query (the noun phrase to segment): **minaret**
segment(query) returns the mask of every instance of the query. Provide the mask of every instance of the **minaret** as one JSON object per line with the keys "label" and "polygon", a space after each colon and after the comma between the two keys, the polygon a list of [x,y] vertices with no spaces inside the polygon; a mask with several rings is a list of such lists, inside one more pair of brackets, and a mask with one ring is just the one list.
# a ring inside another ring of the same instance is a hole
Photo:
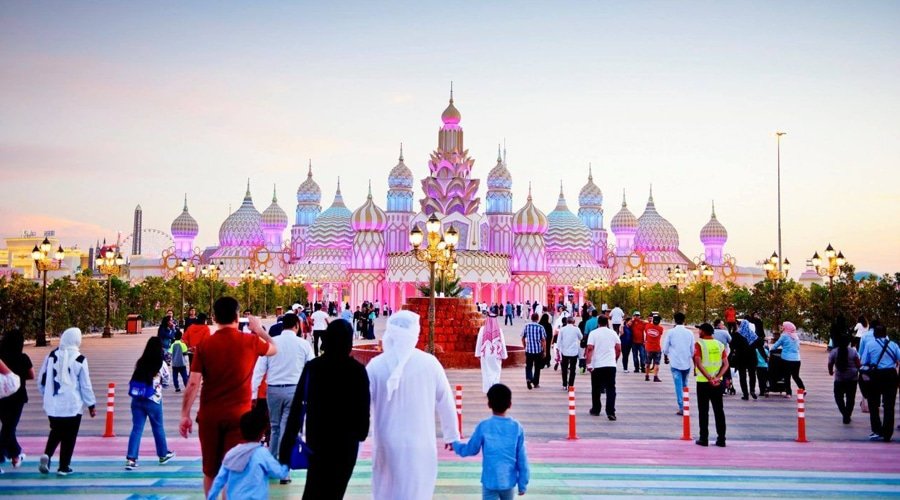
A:
{"label": "minaret", "polygon": [[624,188],[623,193],[621,209],[611,220],[611,229],[616,239],[616,255],[621,256],[629,255],[634,250],[634,241],[638,226],[638,221],[634,214],[628,209],[625,194]]}
{"label": "minaret", "polygon": [[605,267],[608,235],[603,226],[603,206],[602,208],[603,196],[602,191],[594,182],[592,172],[592,166],[589,162],[589,173],[587,182],[580,191],[579,198],[579,206],[578,215],[584,225],[588,227],[591,232],[592,254],[595,260],[600,263]]}
{"label": "minaret", "polygon": [[140,205],[137,205],[134,211],[132,239],[132,248],[131,255],[141,255],[142,248],[142,242],[141,238],[142,234],[142,209]]}
{"label": "minaret", "polygon": [[513,217],[512,206],[512,178],[498,144],[498,151],[497,164],[489,173],[487,179],[488,190],[486,196],[486,213],[489,230],[489,240],[487,249],[492,252],[511,255],[513,251],[512,221]]}
{"label": "minaret", "polygon": [[716,215],[714,202],[713,200],[710,220],[704,225],[700,232],[700,239],[704,247],[705,260],[708,264],[717,266],[722,264],[723,260],[723,247],[727,240],[728,236],[727,230],[718,220]]}
{"label": "minaret", "polygon": [[310,159],[306,180],[297,189],[297,203],[295,224],[291,227],[291,240],[292,262],[296,262],[302,259],[306,252],[307,244],[307,231],[321,212],[321,190],[319,186],[313,179],[312,167]]}
{"label": "minaret", "polygon": [[432,154],[429,162],[430,176],[422,180],[422,186],[425,197],[420,200],[421,210],[426,216],[436,213],[447,215],[455,212],[468,216],[478,211],[480,200],[477,196],[479,180],[469,178],[474,162],[469,156],[463,145],[463,131],[459,124],[461,116],[454,104],[452,86],[449,105],[444,111],[441,118],[443,123],[438,135],[438,147]]}
{"label": "minaret", "polygon": [[407,252],[410,248],[409,241],[410,221],[414,217],[413,206],[414,195],[413,190],[414,177],[410,169],[404,164],[403,146],[401,142],[398,163],[390,172],[388,177],[387,210],[388,223],[385,235],[387,253]]}
{"label": "minaret", "polygon": [[[190,214],[188,210],[187,197],[185,193],[183,212],[171,223],[171,233],[175,242],[175,254],[180,258],[190,257],[193,253],[193,243],[199,231],[198,225],[196,221]],[[249,184],[248,186],[248,197],[249,195]]]}

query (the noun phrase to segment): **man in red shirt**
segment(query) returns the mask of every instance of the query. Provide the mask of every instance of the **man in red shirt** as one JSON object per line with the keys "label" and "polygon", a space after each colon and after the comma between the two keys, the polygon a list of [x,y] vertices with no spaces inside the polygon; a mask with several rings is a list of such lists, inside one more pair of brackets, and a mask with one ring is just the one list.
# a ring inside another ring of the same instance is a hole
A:
{"label": "man in red shirt", "polygon": [[657,314],[653,315],[652,323],[647,323],[644,328],[644,341],[648,359],[647,370],[645,374],[645,381],[649,381],[650,374],[652,373],[654,382],[661,382],[658,376],[659,369],[661,362],[661,340],[663,333],[663,329],[661,325],[661,317]]}
{"label": "man in red shirt", "polygon": [[733,335],[736,334],[737,330],[736,315],[736,311],[733,305],[729,305],[724,311],[726,326],[727,324],[728,332]]}
{"label": "man in red shirt", "polygon": [[635,373],[644,373],[647,361],[647,353],[644,344],[645,339],[644,332],[647,322],[643,321],[639,312],[635,310],[631,321],[632,339],[632,350]]}
{"label": "man in red shirt", "polygon": [[185,438],[192,430],[191,408],[203,384],[197,418],[204,476],[204,490],[207,494],[227,452],[233,447],[241,443],[240,417],[251,408],[251,385],[252,375],[258,356],[273,356],[278,351],[257,317],[250,315],[248,324],[251,334],[242,333],[238,329],[239,304],[233,297],[222,297],[216,301],[214,306],[215,320],[220,329],[206,339],[191,365],[191,374],[183,400],[180,433]]}

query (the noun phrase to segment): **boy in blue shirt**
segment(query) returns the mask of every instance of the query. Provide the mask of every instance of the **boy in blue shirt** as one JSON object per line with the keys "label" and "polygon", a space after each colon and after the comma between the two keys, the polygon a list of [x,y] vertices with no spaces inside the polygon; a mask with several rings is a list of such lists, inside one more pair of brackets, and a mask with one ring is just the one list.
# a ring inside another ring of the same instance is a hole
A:
{"label": "boy in blue shirt", "polygon": [[222,465],[209,491],[208,500],[215,500],[222,490],[226,490],[228,499],[257,500],[269,499],[267,478],[288,479],[289,468],[279,463],[268,449],[262,446],[260,442],[269,422],[265,412],[258,409],[264,406],[258,405],[243,415],[240,420],[241,433],[244,442],[234,447],[225,454]]}
{"label": "boy in blue shirt", "polygon": [[529,470],[525,448],[523,428],[517,421],[506,416],[506,412],[511,406],[511,390],[503,384],[495,384],[487,391],[488,405],[493,413],[493,417],[479,422],[467,444],[460,441],[453,443],[454,451],[461,457],[474,456],[483,448],[483,467],[481,480],[483,487],[483,499],[512,500],[517,484],[519,496],[525,494],[529,480]]}

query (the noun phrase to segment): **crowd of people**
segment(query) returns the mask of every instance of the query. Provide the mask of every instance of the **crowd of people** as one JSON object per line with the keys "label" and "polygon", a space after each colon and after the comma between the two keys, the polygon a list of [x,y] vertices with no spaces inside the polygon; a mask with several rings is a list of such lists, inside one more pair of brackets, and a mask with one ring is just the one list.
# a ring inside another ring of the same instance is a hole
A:
{"label": "crowd of people", "polygon": [[[793,385],[802,390],[799,334],[794,323],[785,320],[770,339],[757,315],[740,316],[729,306],[721,318],[689,330],[683,313],[674,313],[674,326],[665,330],[658,312],[626,314],[624,308],[563,303],[549,308],[538,303],[478,305],[486,317],[475,341],[474,354],[480,360],[483,390],[493,416],[479,424],[467,444],[460,440],[449,382],[437,358],[414,348],[419,338],[419,317],[410,311],[395,312],[377,302],[362,304],[352,312],[349,304],[294,304],[266,330],[260,319],[240,309],[236,299],[224,297],[215,302],[211,326],[206,315],[191,309],[182,325],[170,310],[136,362],[129,385],[132,426],[124,459],[127,471],[139,468],[140,440],[149,419],[159,465],[173,460],[164,429],[162,407],[165,390],[172,383],[176,393],[183,391],[180,432],[185,437],[197,429],[203,459],[204,490],[210,499],[224,491],[232,498],[265,498],[268,492],[267,476],[288,485],[300,455],[308,464],[303,498],[342,498],[355,466],[359,448],[371,429],[374,437],[372,485],[375,498],[426,498],[432,495],[437,474],[436,413],[445,445],[463,457],[483,452],[486,473],[481,477],[485,498],[506,498],[526,492],[529,478],[523,426],[507,416],[513,393],[501,383],[502,363],[509,355],[503,329],[521,317],[528,319],[518,334],[525,352],[525,387],[540,390],[542,369],[562,370],[557,380],[566,391],[574,385],[577,370],[590,373],[591,395],[590,415],[616,421],[616,372],[641,374],[646,382],[659,383],[662,364],[670,366],[678,416],[684,413],[683,391],[694,372],[699,425],[697,445],[709,446],[709,409],[714,413],[716,446],[726,446],[725,396],[740,391],[742,400],[779,393],[791,398]],[[96,402],[78,328],[64,330],[57,347],[46,356],[37,374],[24,350],[24,335],[13,329],[0,338],[0,383],[15,376],[18,386],[0,385],[0,458],[18,468],[25,458],[14,433],[27,398],[26,381],[35,379],[51,428],[38,469],[47,475],[58,447],[57,475],[70,475],[72,457],[84,411],[94,418]],[[834,377],[834,398],[844,424],[850,424],[858,390],[862,393],[861,410],[870,414],[871,440],[892,440],[900,350],[881,323],[860,317],[852,330],[838,320],[832,331],[827,369]],[[381,315],[387,316],[381,354],[364,366],[350,355],[357,339],[374,339],[374,323]],[[192,416],[193,403],[200,398],[199,412]]]}

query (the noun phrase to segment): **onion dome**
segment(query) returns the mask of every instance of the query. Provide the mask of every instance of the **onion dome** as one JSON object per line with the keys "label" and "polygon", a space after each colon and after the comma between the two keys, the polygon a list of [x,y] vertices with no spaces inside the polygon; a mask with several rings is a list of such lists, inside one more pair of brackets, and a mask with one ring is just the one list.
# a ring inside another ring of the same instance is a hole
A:
{"label": "onion dome", "polygon": [[498,152],[497,163],[490,171],[487,177],[487,186],[489,190],[509,190],[512,186],[512,177],[501,155],[500,147],[498,144]]}
{"label": "onion dome", "polygon": [[624,188],[623,191],[623,197],[621,209],[611,220],[610,225],[613,234],[636,234],[638,227],[638,219],[627,207]]}
{"label": "onion dome", "polygon": [[513,216],[513,231],[518,234],[543,234],[547,232],[549,226],[549,222],[546,215],[536,207],[533,203],[530,183],[529,186],[529,191],[526,204]]}
{"label": "onion dome", "polygon": [[265,245],[265,237],[261,225],[261,215],[254,206],[250,192],[248,179],[247,190],[241,206],[227,218],[220,227],[219,234],[220,246],[227,247],[241,246],[250,247]]}
{"label": "onion dome", "polygon": [[592,168],[589,163],[589,174],[587,183],[582,188],[579,194],[579,206],[584,207],[597,207],[602,206],[603,197],[602,190],[594,183],[592,173]]}
{"label": "onion dome", "polygon": [[314,181],[311,166],[311,161],[310,159],[307,179],[298,187],[297,194],[297,199],[298,203],[306,203],[319,204],[321,200],[321,191],[319,185]]}
{"label": "onion dome", "polygon": [[657,212],[653,199],[651,186],[650,195],[644,212],[638,219],[638,230],[636,234],[634,243],[636,249],[646,251],[677,251],[679,246],[679,237],[676,229],[671,223]]}
{"label": "onion dome", "polygon": [[388,185],[389,189],[412,189],[414,181],[413,175],[410,169],[405,165],[402,146],[401,142],[399,161],[397,165],[390,171],[388,179]]}
{"label": "onion dome", "polygon": [[568,209],[561,183],[558,203],[554,210],[547,215],[549,227],[545,237],[545,243],[547,251],[562,251],[590,249],[591,237],[590,231],[575,214]]}
{"label": "onion dome", "polygon": [[374,203],[371,190],[371,182],[370,180],[367,201],[352,214],[351,222],[351,226],[354,231],[376,231],[380,232],[385,230],[387,226],[387,214]]}
{"label": "onion dome", "polygon": [[289,222],[286,214],[277,203],[277,196],[273,185],[273,196],[271,205],[261,214],[261,228],[265,231],[283,231],[287,226]]}
{"label": "onion dome", "polygon": [[448,107],[444,110],[441,117],[442,121],[445,125],[458,125],[461,119],[461,114],[454,105],[452,82],[451,83],[450,98]]}
{"label": "onion dome", "polygon": [[[174,238],[187,238],[192,239],[196,237],[199,231],[199,227],[197,221],[189,214],[186,195],[185,195],[183,211],[171,224],[171,233]],[[140,205],[136,210],[140,211]]]}
{"label": "onion dome", "polygon": [[718,220],[716,216],[714,203],[713,201],[711,218],[703,227],[700,232],[700,237],[701,241],[704,245],[711,244],[724,244],[727,240],[728,234],[726,229]]}
{"label": "onion dome", "polygon": [[348,248],[352,246],[354,235],[350,223],[352,214],[344,203],[340,189],[340,180],[338,180],[337,188],[332,205],[318,216],[309,229],[308,236],[309,248]]}

